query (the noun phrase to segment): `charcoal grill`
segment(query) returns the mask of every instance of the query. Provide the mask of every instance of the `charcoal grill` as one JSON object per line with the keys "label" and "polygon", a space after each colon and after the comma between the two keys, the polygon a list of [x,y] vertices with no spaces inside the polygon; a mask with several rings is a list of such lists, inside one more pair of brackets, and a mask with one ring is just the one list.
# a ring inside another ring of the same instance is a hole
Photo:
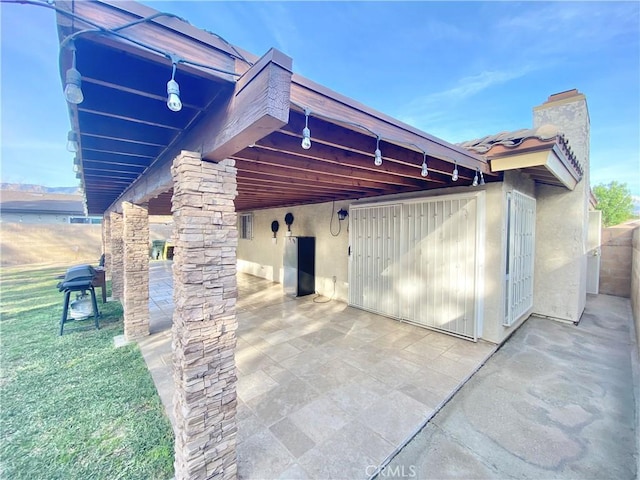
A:
{"label": "charcoal grill", "polygon": [[78,297],[83,297],[90,293],[96,329],[99,329],[99,314],[93,283],[96,276],[96,272],[94,268],[89,265],[81,265],[68,269],[63,279],[57,286],[60,292],[64,292],[64,296],[63,311],[60,326],[60,335],[63,335],[64,325],[70,320],[68,319],[70,298],[71,292],[79,292]]}

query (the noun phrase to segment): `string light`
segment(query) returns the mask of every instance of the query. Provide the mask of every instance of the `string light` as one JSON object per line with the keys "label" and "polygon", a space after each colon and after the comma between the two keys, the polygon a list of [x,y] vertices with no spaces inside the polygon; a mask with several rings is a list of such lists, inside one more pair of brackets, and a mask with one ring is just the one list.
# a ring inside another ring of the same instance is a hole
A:
{"label": "string light", "polygon": [[167,83],[167,105],[170,110],[177,112],[182,109],[182,103],[180,99],[180,93],[179,84],[174,80],[177,66],[178,59],[172,56],[172,72],[171,79]]}
{"label": "string light", "polygon": [[480,185],[485,185],[485,182],[484,178],[483,173],[484,172],[480,171]]}
{"label": "string light", "polygon": [[457,181],[459,177],[459,173],[457,167],[457,161],[454,165],[454,169],[452,173],[452,178],[451,176],[452,181],[456,182]]}
{"label": "string light", "polygon": [[477,187],[478,185],[478,175],[479,169],[477,169],[474,177],[472,185],[473,187]]}
{"label": "string light", "polygon": [[309,109],[305,108],[304,110],[305,116],[305,126],[302,133],[303,137],[302,140],[301,145],[303,149],[308,150],[311,148],[310,130],[308,127],[308,121],[310,113],[311,113]]}
{"label": "string light", "polygon": [[427,177],[429,173],[428,171],[427,164],[427,159],[426,161],[427,156],[426,152],[423,152],[423,160],[421,172],[421,176],[423,177]]}
{"label": "string light", "polygon": [[64,94],[67,101],[72,104],[79,104],[83,102],[84,98],[81,86],[82,81],[80,72],[76,68],[76,51],[75,44],[71,41],[70,46],[72,54],[72,66],[67,70]]}
{"label": "string light", "polygon": [[376,149],[374,153],[374,164],[377,166],[381,166],[383,162],[381,151],[379,147],[379,145],[381,137],[378,134],[376,141]]}
{"label": "string light", "polygon": [[70,152],[72,153],[76,153],[79,149],[78,140],[77,134],[73,131],[69,131],[68,133],[66,149]]}

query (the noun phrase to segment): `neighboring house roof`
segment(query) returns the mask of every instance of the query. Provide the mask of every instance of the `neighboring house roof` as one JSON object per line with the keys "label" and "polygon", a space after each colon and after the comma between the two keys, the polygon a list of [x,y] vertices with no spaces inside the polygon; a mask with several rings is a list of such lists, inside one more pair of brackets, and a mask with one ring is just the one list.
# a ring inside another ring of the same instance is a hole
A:
{"label": "neighboring house roof", "polygon": [[546,124],[537,128],[516,130],[511,132],[504,132],[457,144],[466,149],[484,156],[490,161],[492,172],[497,172],[515,169],[521,169],[528,173],[537,181],[541,183],[564,186],[571,189],[581,180],[584,174],[584,170],[568,143],[567,139],[554,125]]}
{"label": "neighboring house roof", "polygon": [[0,212],[5,213],[18,213],[72,215],[85,215],[82,195],[38,193],[19,191],[6,191],[0,191]]}

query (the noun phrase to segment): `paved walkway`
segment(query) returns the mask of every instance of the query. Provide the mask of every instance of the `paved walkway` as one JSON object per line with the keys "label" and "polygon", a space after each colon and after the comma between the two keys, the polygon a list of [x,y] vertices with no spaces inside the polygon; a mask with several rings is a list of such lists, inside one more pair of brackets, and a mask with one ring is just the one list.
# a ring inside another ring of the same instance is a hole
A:
{"label": "paved walkway", "polygon": [[[413,436],[495,350],[495,345],[483,342],[475,343],[403,323],[349,307],[344,303],[311,296],[294,299],[283,295],[282,286],[241,273],[238,277],[238,341],[236,351],[238,407],[238,476],[242,479],[304,478],[365,480]],[[139,343],[168,414],[172,417],[173,387],[170,336],[171,314],[173,310],[170,262],[152,262],[150,277],[150,335]]]}
{"label": "paved walkway", "polygon": [[637,374],[629,299],[600,295],[589,297],[585,314],[577,327],[532,317],[513,336],[459,391],[453,398],[402,451],[387,465],[378,478],[383,479],[417,478],[422,479],[460,478],[533,479],[635,479],[637,462],[637,408],[634,398],[633,377]]}

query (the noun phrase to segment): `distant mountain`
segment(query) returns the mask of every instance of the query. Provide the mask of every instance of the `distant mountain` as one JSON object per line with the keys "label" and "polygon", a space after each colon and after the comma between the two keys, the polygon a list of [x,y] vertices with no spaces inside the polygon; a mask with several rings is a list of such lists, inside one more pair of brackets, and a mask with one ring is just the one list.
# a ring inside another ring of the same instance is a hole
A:
{"label": "distant mountain", "polygon": [[48,187],[39,185],[27,184],[5,183],[0,183],[0,190],[19,191],[37,193],[70,194],[79,194],[79,187]]}

